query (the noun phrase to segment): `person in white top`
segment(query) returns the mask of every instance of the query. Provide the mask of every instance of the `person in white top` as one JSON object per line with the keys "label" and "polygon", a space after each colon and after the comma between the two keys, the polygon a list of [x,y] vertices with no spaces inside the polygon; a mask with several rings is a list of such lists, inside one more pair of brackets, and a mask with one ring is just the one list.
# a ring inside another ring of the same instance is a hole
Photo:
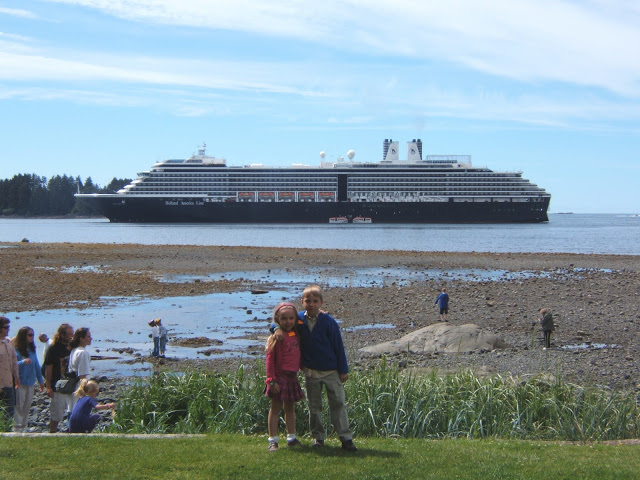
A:
{"label": "person in white top", "polygon": [[147,323],[153,329],[151,334],[153,342],[153,350],[151,355],[155,357],[159,357],[159,342],[160,338],[159,333],[159,328],[156,322],[160,319],[154,319]]}
{"label": "person in white top", "polygon": [[44,358],[46,358],[46,355],[53,342],[53,340],[49,338],[47,334],[45,333],[40,333],[38,337],[39,341],[44,344],[43,345],[43,350],[42,354],[43,364],[44,362]]}
{"label": "person in white top", "polygon": [[90,354],[86,351],[85,347],[91,344],[92,338],[90,330],[85,327],[83,327],[76,330],[69,346],[71,350],[69,365],[69,371],[75,372],[80,379],[89,377],[90,369]]}
{"label": "person in white top", "polygon": [[165,358],[165,351],[168,338],[168,331],[166,327],[161,323],[161,319],[159,318],[155,320],[158,327],[159,335],[159,357]]}
{"label": "person in white top", "polygon": [[[90,354],[86,351],[85,347],[91,344],[92,338],[90,330],[85,327],[83,327],[76,330],[72,340],[68,346],[71,350],[69,362],[69,372],[76,372],[78,379],[89,379],[90,367]],[[72,403],[74,406],[78,399],[75,395],[73,395]]]}

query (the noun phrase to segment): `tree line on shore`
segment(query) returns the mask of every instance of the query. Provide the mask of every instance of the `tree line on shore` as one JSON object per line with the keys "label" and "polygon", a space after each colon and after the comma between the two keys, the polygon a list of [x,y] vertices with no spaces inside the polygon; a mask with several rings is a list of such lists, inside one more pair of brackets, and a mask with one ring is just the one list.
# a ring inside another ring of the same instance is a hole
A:
{"label": "tree line on shore", "polygon": [[0,180],[0,215],[9,216],[55,216],[78,215],[89,215],[98,214],[87,203],[77,199],[74,195],[78,193],[114,193],[132,181],[129,179],[118,179],[114,177],[107,186],[101,187],[93,182],[90,176],[83,182],[81,178],[65,175],[56,175],[49,179],[33,174],[19,174],[9,179]]}

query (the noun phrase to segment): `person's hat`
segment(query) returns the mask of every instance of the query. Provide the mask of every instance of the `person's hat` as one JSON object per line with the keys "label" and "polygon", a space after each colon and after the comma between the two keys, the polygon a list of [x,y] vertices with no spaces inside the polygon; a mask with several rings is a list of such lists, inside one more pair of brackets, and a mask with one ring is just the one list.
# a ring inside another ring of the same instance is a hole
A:
{"label": "person's hat", "polygon": [[152,320],[148,322],[148,325],[153,327],[155,324],[156,320]]}

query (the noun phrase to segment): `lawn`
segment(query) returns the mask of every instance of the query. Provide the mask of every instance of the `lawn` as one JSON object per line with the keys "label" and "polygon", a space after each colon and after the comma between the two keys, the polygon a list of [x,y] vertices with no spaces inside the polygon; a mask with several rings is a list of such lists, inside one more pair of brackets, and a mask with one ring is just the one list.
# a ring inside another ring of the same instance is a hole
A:
{"label": "lawn", "polygon": [[267,478],[352,479],[497,479],[637,479],[640,471],[640,444],[617,443],[599,444],[574,444],[559,442],[484,439],[480,440],[456,439],[433,440],[417,439],[355,438],[359,452],[349,453],[340,450],[338,440],[330,437],[323,449],[311,448],[309,438],[301,439],[308,446],[298,449],[288,449],[283,445],[278,452],[268,453],[266,437],[234,434],[215,434],[195,436],[151,436],[144,438],[123,435],[97,436],[59,434],[55,436],[0,436],[0,478],[77,479],[263,479]]}

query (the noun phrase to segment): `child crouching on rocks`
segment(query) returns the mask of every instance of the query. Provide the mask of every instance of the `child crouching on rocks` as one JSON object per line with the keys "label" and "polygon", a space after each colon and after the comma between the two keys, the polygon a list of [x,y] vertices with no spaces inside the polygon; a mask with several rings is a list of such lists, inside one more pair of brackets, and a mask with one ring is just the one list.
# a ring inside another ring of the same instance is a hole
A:
{"label": "child crouching on rocks", "polygon": [[113,409],[116,404],[112,403],[98,405],[96,399],[100,389],[98,385],[95,381],[84,378],[80,382],[79,387],[73,395],[81,397],[74,406],[69,421],[69,433],[91,433],[101,418],[99,414],[91,414],[93,409],[100,410]]}

